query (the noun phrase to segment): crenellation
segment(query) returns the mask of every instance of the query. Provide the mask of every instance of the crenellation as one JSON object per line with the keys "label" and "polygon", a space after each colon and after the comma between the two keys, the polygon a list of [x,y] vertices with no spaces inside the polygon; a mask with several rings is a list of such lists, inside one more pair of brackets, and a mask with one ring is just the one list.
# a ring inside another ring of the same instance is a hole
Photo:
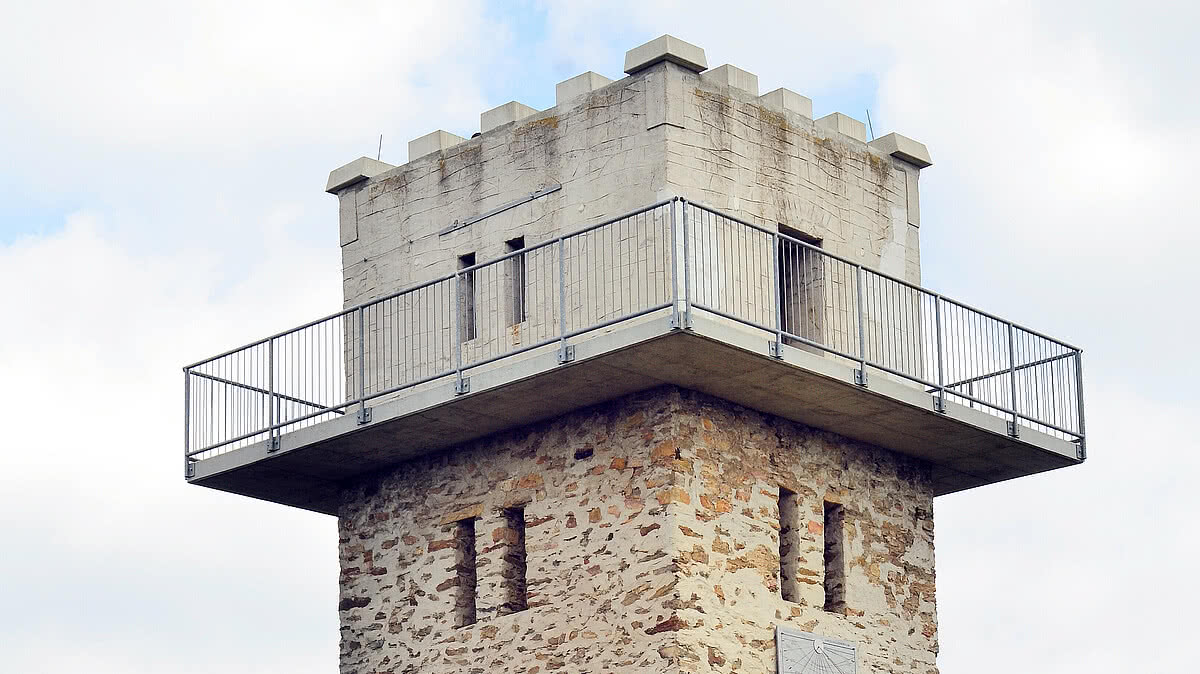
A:
{"label": "crenellation", "polygon": [[556,107],[561,107],[573,103],[579,98],[591,92],[611,84],[614,80],[592,71],[589,71],[563,81],[556,84]]}
{"label": "crenellation", "polygon": [[758,96],[758,76],[729,64],[725,64],[705,71],[700,74],[701,79],[706,82],[718,87],[726,87],[738,90],[754,96]]}
{"label": "crenellation", "polygon": [[422,158],[428,155],[444,151],[466,141],[466,139],[451,133],[441,130],[437,130],[413,140],[409,141],[408,148],[409,162]]}
{"label": "crenellation", "polygon": [[816,125],[826,128],[864,143],[867,141],[866,126],[864,123],[839,112],[835,112],[816,120]]}
{"label": "crenellation", "polygon": [[809,120],[813,117],[811,99],[785,88],[779,88],[759,97],[763,107],[775,112],[783,114],[789,113],[799,115]]}
{"label": "crenellation", "polygon": [[515,101],[511,101],[481,113],[480,118],[481,133],[486,133],[500,127],[529,117],[538,113],[536,109]]}

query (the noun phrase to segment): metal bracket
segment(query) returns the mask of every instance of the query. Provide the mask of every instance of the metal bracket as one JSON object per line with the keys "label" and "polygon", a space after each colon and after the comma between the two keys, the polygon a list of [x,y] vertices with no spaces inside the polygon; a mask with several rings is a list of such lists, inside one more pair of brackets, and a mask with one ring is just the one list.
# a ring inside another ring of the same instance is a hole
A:
{"label": "metal bracket", "polygon": [[267,452],[274,452],[280,449],[280,436],[274,436],[270,438]]}
{"label": "metal bracket", "polygon": [[1010,420],[1006,422],[1007,426],[1007,432],[1010,437],[1015,438],[1019,438],[1019,429],[1018,425],[1014,422]]}
{"label": "metal bracket", "polygon": [[364,425],[372,421],[372,408],[368,407],[362,407],[357,414],[357,425]]}
{"label": "metal bracket", "polygon": [[575,360],[575,345],[563,345],[558,352],[558,364],[565,364]]}
{"label": "metal bracket", "polygon": [[190,460],[185,461],[185,478],[191,478],[195,476],[195,462]]}
{"label": "metal bracket", "polygon": [[669,328],[673,330],[682,329],[682,320],[680,315],[674,314],[668,319]]}
{"label": "metal bracket", "polygon": [[1081,460],[1081,461],[1086,459],[1086,454],[1085,443],[1082,438],[1078,438],[1073,441],[1076,445],[1076,453],[1077,459]]}
{"label": "metal bracket", "polygon": [[859,386],[866,387],[868,386],[868,379],[866,371],[863,369],[856,369],[854,375],[854,383]]}
{"label": "metal bracket", "polygon": [[779,341],[771,340],[768,343],[768,351],[770,356],[777,359],[783,359],[782,345]]}
{"label": "metal bracket", "polygon": [[460,395],[465,394],[470,392],[470,377],[460,377],[455,384],[455,394]]}
{"label": "metal bracket", "polygon": [[938,413],[945,414],[947,413],[945,401],[944,397],[940,395],[933,395],[933,403],[934,411]]}

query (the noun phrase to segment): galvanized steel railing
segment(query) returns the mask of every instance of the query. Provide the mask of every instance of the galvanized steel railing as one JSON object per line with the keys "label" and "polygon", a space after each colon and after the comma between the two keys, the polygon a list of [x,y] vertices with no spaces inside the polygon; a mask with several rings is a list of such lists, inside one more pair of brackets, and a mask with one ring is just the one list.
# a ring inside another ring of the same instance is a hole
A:
{"label": "galvanized steel railing", "polygon": [[557,343],[560,363],[574,359],[570,338],[669,307],[674,327],[688,328],[692,310],[704,311],[762,331],[773,356],[789,343],[856,364],[858,384],[869,385],[868,368],[926,387],[940,411],[948,399],[1006,418],[1013,436],[1024,426],[1079,442],[1082,457],[1084,433],[1079,349],[824,251],[815,245],[676,198],[609,220],[354,307],[185,367],[185,466],[249,444],[267,441],[271,450],[285,433],[351,413],[368,423],[371,400],[441,378],[452,378],[457,393],[469,393],[471,370],[523,352]]}

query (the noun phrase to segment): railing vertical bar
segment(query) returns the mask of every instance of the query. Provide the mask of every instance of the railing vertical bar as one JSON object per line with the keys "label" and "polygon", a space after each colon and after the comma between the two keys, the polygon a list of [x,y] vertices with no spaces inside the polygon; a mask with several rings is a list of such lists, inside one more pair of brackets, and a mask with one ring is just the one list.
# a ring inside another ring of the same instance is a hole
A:
{"label": "railing vertical bar", "polygon": [[859,371],[859,385],[866,385],[866,380],[865,331],[863,297],[863,270],[862,266],[856,264],[857,316],[858,322],[859,360],[860,373]]}
{"label": "railing vertical bar", "polygon": [[1009,359],[1010,399],[1012,414],[1012,427],[1009,433],[1015,436],[1017,432],[1018,417],[1016,372],[1015,361],[1014,334],[1014,327],[1012,323],[1008,321],[1008,347]]}
{"label": "railing vertical bar", "polygon": [[557,241],[559,299],[558,303],[560,332],[559,340],[560,360],[566,357],[566,335],[568,330],[566,312],[566,274],[565,237],[559,237]]}
{"label": "railing vertical bar", "polygon": [[772,260],[774,293],[776,298],[775,321],[775,343],[773,356],[782,358],[783,330],[783,309],[786,301],[782,294],[782,271],[780,267],[780,244],[778,232],[772,234]]}
{"label": "railing vertical bar", "polygon": [[189,456],[191,441],[191,417],[190,388],[191,380],[190,369],[186,368],[184,370],[184,450],[185,478],[192,476],[192,462]]}
{"label": "railing vertical bar", "polygon": [[454,359],[454,365],[456,377],[456,391],[462,391],[462,352],[463,328],[460,323],[462,320],[463,302],[460,278],[462,273],[457,273],[453,276],[451,293],[454,300],[451,318],[452,323],[451,338],[455,344]]}
{"label": "railing vertical bar", "polygon": [[682,227],[683,261],[684,305],[684,328],[690,327],[692,323],[691,306],[690,265],[690,251],[688,223],[688,200],[681,200],[682,208]]}
{"label": "railing vertical bar", "polygon": [[366,393],[365,374],[366,370],[365,365],[366,344],[365,323],[364,311],[361,305],[356,312],[357,331],[358,335],[357,344],[358,370],[357,375],[358,383],[357,392],[359,407],[359,420],[365,419],[365,409]]}
{"label": "railing vertical bar", "polygon": [[935,310],[935,326],[937,357],[937,382],[939,386],[939,398],[938,411],[945,411],[945,382],[943,358],[943,340],[942,329],[941,298],[933,295]]}
{"label": "railing vertical bar", "polygon": [[1083,384],[1081,351],[1076,350],[1074,355],[1075,359],[1075,382],[1076,410],[1077,418],[1076,423],[1079,436],[1079,458],[1082,459],[1086,457],[1086,434],[1084,417]]}
{"label": "railing vertical bar", "polygon": [[670,259],[671,271],[670,275],[672,291],[672,327],[682,327],[680,320],[679,301],[678,250],[679,245],[676,215],[678,198],[670,200],[670,227],[671,255]]}

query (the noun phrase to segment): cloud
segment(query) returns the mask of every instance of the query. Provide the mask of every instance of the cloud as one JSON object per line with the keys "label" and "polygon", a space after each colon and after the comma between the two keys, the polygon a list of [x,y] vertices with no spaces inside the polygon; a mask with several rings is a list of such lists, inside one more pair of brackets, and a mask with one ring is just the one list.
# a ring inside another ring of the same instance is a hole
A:
{"label": "cloud", "polygon": [[1154,671],[1187,668],[1187,621],[1166,622],[1172,607],[1198,599],[1185,582],[1194,548],[1184,518],[1199,505],[1183,479],[1196,470],[1189,414],[1198,400],[1185,384],[1198,374],[1190,337],[1200,328],[1185,291],[1200,285],[1192,258],[1200,242],[1191,213],[1191,159],[1200,148],[1195,59],[1185,59],[1198,9],[1171,5],[1103,3],[796,3],[731,11],[721,3],[547,3],[536,6],[544,36],[494,5],[453,0],[435,5],[256,3],[27,3],[8,9],[0,31],[1,123],[7,194],[81,204],[57,232],[0,244],[0,370],[7,480],[0,494],[0,526],[11,554],[0,556],[0,605],[21,608],[0,616],[0,665],[15,672],[328,671],[337,659],[336,562],[332,519],[183,485],[180,473],[180,365],[338,308],[341,278],[334,201],[320,192],[327,170],[373,150],[382,131],[385,161],[404,162],[406,140],[438,127],[464,134],[477,128],[478,114],[523,86],[553,91],[554,78],[594,69],[615,77],[624,49],[667,31],[706,47],[711,65],[729,62],[759,74],[764,92],[783,85],[820,100],[851,80],[877,82],[872,111],[877,133],[894,129],[928,143],[936,164],[922,176],[925,285],[1085,346],[1091,443],[1089,464],[938,500],[938,549],[943,671],[1130,671],[1140,654]]}

